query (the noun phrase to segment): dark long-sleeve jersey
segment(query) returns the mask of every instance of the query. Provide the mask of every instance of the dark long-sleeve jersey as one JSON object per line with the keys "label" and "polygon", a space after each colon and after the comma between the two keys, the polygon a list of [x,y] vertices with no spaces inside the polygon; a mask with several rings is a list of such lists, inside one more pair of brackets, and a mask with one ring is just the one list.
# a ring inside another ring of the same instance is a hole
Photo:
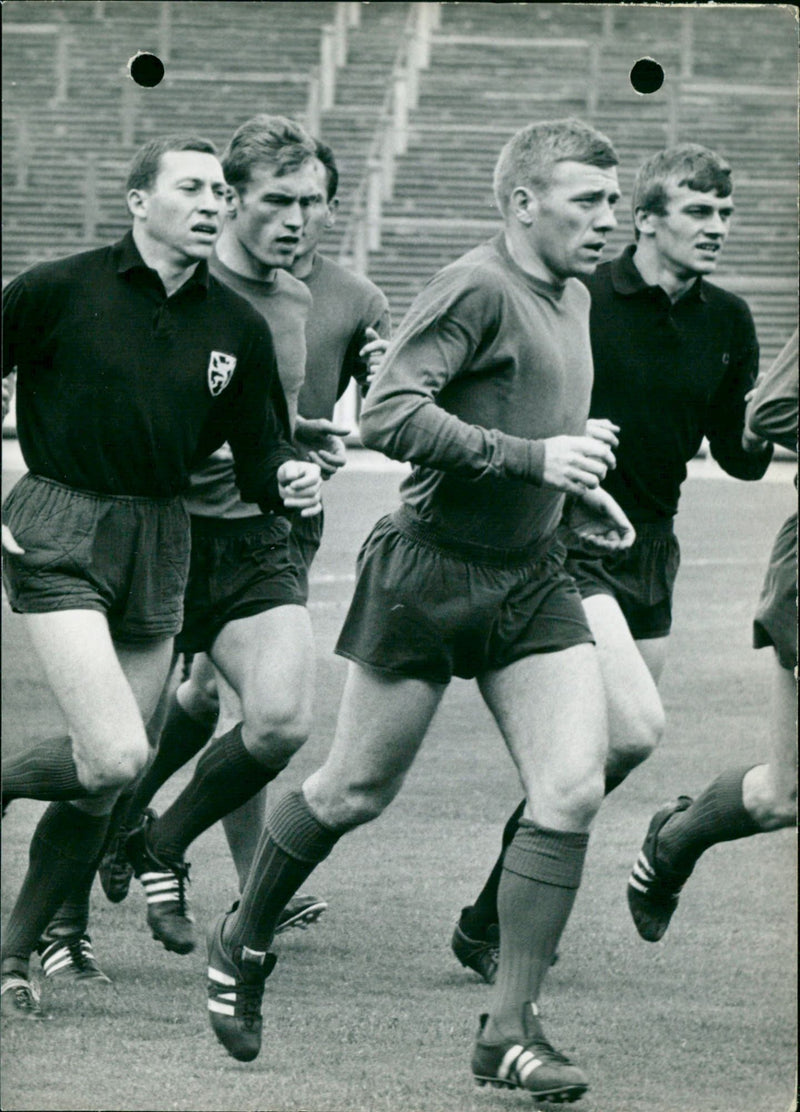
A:
{"label": "dark long-sleeve jersey", "polygon": [[[249,302],[267,324],[272,338],[277,364],[277,370],[289,414],[290,425],[293,429],[297,406],[297,399],[305,371],[305,325],[312,299],[304,285],[282,269],[275,270],[268,282],[246,278],[231,270],[214,255],[209,260],[210,273]],[[237,486],[233,455],[230,445],[226,442],[193,470],[190,478],[191,488],[186,500],[189,511],[194,516],[234,519],[259,516],[259,507],[242,499]]]}
{"label": "dark long-sleeve jersey", "polygon": [[306,371],[298,402],[298,412],[305,418],[332,418],[335,404],[353,378],[364,391],[368,370],[367,362],[357,354],[367,341],[365,329],[373,327],[381,337],[388,338],[391,328],[388,302],[379,288],[366,278],[355,274],[322,255],[315,254],[311,272],[301,280],[312,294],[313,304],[306,326]]}
{"label": "dark long-sleeve jersey", "polygon": [[228,439],[233,449],[238,483],[245,499],[281,513],[276,474],[281,462],[295,457],[270,334],[259,314],[240,297],[209,275],[206,263],[200,262],[192,276],[169,298],[157,273],[145,266],[130,233],[114,245],[36,266],[11,282],[4,293],[4,374],[17,367],[18,436],[26,464],[32,472],[76,488],[103,494],[169,497],[186,491],[191,467]]}
{"label": "dark long-sleeve jersey", "polygon": [[400,488],[404,504],[424,524],[456,541],[521,550],[553,534],[561,514],[564,495],[542,485],[545,437],[583,434],[588,413],[592,374],[588,321],[589,298],[585,287],[575,278],[555,287],[525,274],[509,257],[502,233],[439,272],[421,292],[407,314],[366,397],[361,419],[361,434],[367,445],[415,466]]}
{"label": "dark long-sleeve jersey", "polygon": [[712,454],[725,471],[738,479],[755,480],[763,475],[771,459],[772,447],[750,454],[742,446],[746,395],[757,377],[759,351],[752,315],[744,300],[700,278],[675,304],[661,287],[646,285],[633,261],[632,245],[618,258],[602,265],[586,281],[592,300],[590,323],[594,370],[591,416],[610,418],[620,427],[616,469],[609,472],[603,484],[635,524],[670,519],[676,514],[687,465],[707,437]]}

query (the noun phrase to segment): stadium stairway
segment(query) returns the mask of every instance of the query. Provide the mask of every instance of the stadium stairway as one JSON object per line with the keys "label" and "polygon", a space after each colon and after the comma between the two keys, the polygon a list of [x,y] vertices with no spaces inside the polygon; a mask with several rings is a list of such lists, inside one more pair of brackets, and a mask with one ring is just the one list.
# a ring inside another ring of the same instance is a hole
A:
{"label": "stadium stairway", "polygon": [[[383,202],[380,247],[369,255],[369,275],[385,289],[396,321],[431,273],[498,228],[490,181],[498,150],[515,129],[533,119],[575,114],[590,119],[611,136],[621,155],[621,224],[606,250],[608,258],[629,239],[628,202],[636,163],[671,140],[700,140],[727,155],[735,171],[737,216],[717,279],[746,296],[754,311],[766,359],[772,357],[795,323],[797,288],[796,235],[796,27],[787,8],[695,6],[691,40],[678,6],[496,3],[441,4],[441,21],[431,38],[430,66],[419,73],[419,99],[410,112],[407,151],[396,158],[393,197]],[[4,280],[36,261],[93,246],[119,234],[128,220],[119,182],[135,146],[151,135],[183,128],[206,134],[221,146],[238,123],[259,110],[306,117],[325,32],[343,12],[332,2],[231,3],[227,0],[165,4],[141,0],[11,0],[3,5],[3,101]],[[374,154],[418,4],[385,2],[360,5],[347,31],[347,54],[337,70],[333,103],[319,114],[319,133],[335,150],[341,169],[340,216],[327,248],[352,264],[352,228],[363,216],[364,185],[370,156]],[[167,76],[154,90],[135,86],[124,72],[128,58],[140,49],[166,53]],[[648,97],[635,93],[628,78],[632,64],[644,55],[657,58],[667,72],[663,88]]]}
{"label": "stadium stairway", "polygon": [[[734,227],[715,280],[747,297],[756,318],[764,360],[772,359],[795,325],[797,300],[796,30],[787,10],[718,8],[695,8],[692,40],[687,44],[681,10],[642,5],[442,4],[441,26],[432,34],[430,67],[419,74],[419,104],[410,114],[408,151],[396,161],[394,196],[384,203],[380,249],[369,255],[369,274],[385,290],[398,316],[431,273],[492,233],[498,224],[490,183],[498,148],[516,129],[532,119],[576,115],[590,119],[611,137],[621,156],[620,227],[610,240],[605,257],[612,257],[630,238],[629,202],[635,168],[648,154],[673,141],[700,141],[720,151],[734,167],[736,212]],[[629,75],[635,61],[646,56],[658,59],[667,74],[663,89],[647,97],[633,91]]]}

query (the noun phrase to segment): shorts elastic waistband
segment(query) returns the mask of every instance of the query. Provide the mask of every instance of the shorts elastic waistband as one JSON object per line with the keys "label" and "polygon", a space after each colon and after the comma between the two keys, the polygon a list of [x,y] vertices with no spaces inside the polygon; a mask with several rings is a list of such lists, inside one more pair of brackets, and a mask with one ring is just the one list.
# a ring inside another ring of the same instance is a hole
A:
{"label": "shorts elastic waistband", "polygon": [[407,507],[403,506],[390,516],[394,526],[409,538],[472,563],[485,564],[497,567],[516,567],[537,562],[557,545],[555,532],[533,544],[520,548],[507,549],[469,542],[443,535],[433,527],[420,521]]}
{"label": "shorts elastic waistband", "polygon": [[165,496],[132,495],[92,491],[62,483],[47,477],[31,473],[29,477],[39,483],[86,498],[108,503],[113,502],[133,504],[158,505],[166,506],[182,504],[183,500],[180,494]]}
{"label": "shorts elastic waistband", "polygon": [[239,518],[229,518],[198,515],[192,514],[190,520],[193,534],[205,536],[239,536],[257,533],[274,533],[276,541],[288,536],[290,529],[289,520],[276,514],[262,515],[262,514]]}
{"label": "shorts elastic waistband", "polygon": [[670,536],[674,534],[674,524],[673,519],[663,519],[658,521],[634,523],[638,540],[647,537]]}

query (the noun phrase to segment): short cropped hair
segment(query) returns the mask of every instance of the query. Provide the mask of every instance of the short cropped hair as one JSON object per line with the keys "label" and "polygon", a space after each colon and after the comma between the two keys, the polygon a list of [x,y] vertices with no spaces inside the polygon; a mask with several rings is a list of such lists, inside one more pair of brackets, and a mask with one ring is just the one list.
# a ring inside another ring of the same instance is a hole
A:
{"label": "short cropped hair", "polygon": [[638,170],[632,191],[632,207],[634,215],[638,211],[666,216],[668,195],[667,182],[701,192],[714,193],[721,198],[728,197],[733,189],[731,166],[724,159],[713,151],[699,144],[685,143],[661,150],[646,160]]}
{"label": "short cropped hair", "polygon": [[315,142],[302,126],[290,119],[279,115],[259,114],[248,120],[239,127],[231,138],[222,156],[222,165],[227,184],[239,190],[249,184],[254,170],[259,166],[267,166],[278,176],[291,173],[316,156]]}
{"label": "short cropped hair", "polygon": [[327,187],[326,189],[327,199],[329,203],[334,199],[337,193],[339,180],[339,172],[332,149],[326,144],[317,138],[315,141],[316,157],[325,166]]}
{"label": "short cropped hair", "polygon": [[606,169],[618,165],[619,159],[609,138],[576,117],[532,123],[515,133],[502,149],[494,171],[494,194],[499,211],[506,216],[511,195],[516,187],[523,185],[539,192],[545,191],[551,183],[555,166],[562,161],[572,160]]}
{"label": "short cropped hair", "polygon": [[126,192],[135,189],[151,189],[160,169],[162,156],[167,152],[194,151],[217,155],[217,149],[210,140],[194,136],[180,135],[171,135],[152,139],[141,147],[135,154],[131,163],[126,184]]}

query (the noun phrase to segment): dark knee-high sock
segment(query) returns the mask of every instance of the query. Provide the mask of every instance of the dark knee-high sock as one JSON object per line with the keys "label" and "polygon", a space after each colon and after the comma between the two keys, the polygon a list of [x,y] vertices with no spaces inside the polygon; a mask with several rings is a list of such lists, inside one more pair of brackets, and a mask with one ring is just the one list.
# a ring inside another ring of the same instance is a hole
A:
{"label": "dark knee-high sock", "polygon": [[148,847],[155,856],[165,862],[181,860],[185,851],[194,839],[220,819],[246,802],[276,776],[284,766],[271,768],[265,767],[248,752],[242,740],[242,722],[226,734],[213,740],[198,761],[192,779],[166,812],[152,824],[148,832]]}
{"label": "dark knee-high sock", "polygon": [[28,870],[7,924],[0,953],[2,960],[11,957],[27,960],[36,947],[42,933],[75,884],[76,875],[84,877],[88,867],[95,863],[103,845],[109,816],[88,814],[66,802],[54,802],[47,808],[37,826],[30,845]]}
{"label": "dark knee-high sock", "polygon": [[523,1006],[527,1001],[536,1001],[545,975],[550,966],[561,935],[569,917],[580,882],[589,837],[588,833],[565,832],[542,828],[523,818],[511,845],[506,850],[498,897],[501,939],[500,957],[491,1010],[492,1022],[507,1034],[518,1034]]}
{"label": "dark knee-high sock", "polygon": [[25,798],[54,801],[84,798],[90,794],[80,781],[73,756],[72,741],[69,736],[33,741],[5,756],[2,762],[2,792],[3,806],[15,798]]}
{"label": "dark knee-high sock", "polygon": [[123,820],[125,826],[132,827],[164,783],[202,749],[213,735],[215,719],[211,718],[200,721],[187,714],[178,701],[177,696],[173,694],[167,712],[166,720],[160,736],[154,758],[138,779],[133,789]]}
{"label": "dark knee-high sock", "polygon": [[744,776],[753,765],[726,770],[707,786],[686,811],[677,813],[665,823],[658,835],[656,856],[657,864],[676,876],[688,877],[702,853],[716,843],[747,837],[762,832],[761,828],[745,809],[742,794]]}
{"label": "dark knee-high sock", "polygon": [[97,868],[98,861],[94,861],[72,885],[67,895],[43,932],[40,942],[45,945],[55,940],[72,936],[76,934],[83,935],[88,931],[91,891]]}
{"label": "dark knee-high sock", "polygon": [[344,831],[335,831],[321,823],[309,808],[302,791],[288,793],[267,816],[265,829],[238,908],[227,920],[224,932],[224,942],[232,950],[240,944],[259,952],[266,951],[271,943],[278,917],[288,901],[317,865],[326,858]]}
{"label": "dark knee-high sock", "polygon": [[[485,938],[488,927],[499,922],[498,903],[498,890],[502,873],[503,857],[514,836],[525,809],[525,802],[524,798],[507,821],[503,831],[501,852],[487,879],[484,887],[472,906],[463,909],[459,923],[462,929],[469,937],[478,939]],[[605,795],[609,794],[625,780],[627,774],[621,775],[607,774],[605,780]]]}
{"label": "dark knee-high sock", "polygon": [[82,875],[77,875],[66,897],[43,933],[41,943],[45,945],[57,939],[71,936],[75,934],[86,934],[88,930],[91,892],[95,877],[104,853],[112,838],[120,828],[122,816],[128,804],[130,789],[126,789],[120,796],[110,814],[102,847],[94,860]]}
{"label": "dark knee-high sock", "polygon": [[525,807],[524,798],[507,821],[503,831],[501,852],[492,869],[482,890],[472,906],[464,909],[461,914],[460,923],[461,928],[469,937],[479,939],[484,937],[489,926],[498,923],[498,892],[503,864],[503,857],[508,846],[512,842]]}

